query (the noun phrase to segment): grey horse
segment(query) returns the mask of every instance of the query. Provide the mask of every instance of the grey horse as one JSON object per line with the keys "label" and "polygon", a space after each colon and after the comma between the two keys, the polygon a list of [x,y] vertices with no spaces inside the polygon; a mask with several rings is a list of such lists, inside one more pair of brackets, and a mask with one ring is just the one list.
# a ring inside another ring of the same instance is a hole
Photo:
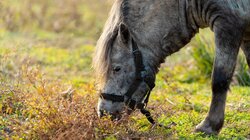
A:
{"label": "grey horse", "polygon": [[212,99],[209,111],[206,118],[201,123],[196,126],[196,131],[204,132],[207,134],[218,134],[223,126],[224,120],[226,98],[235,67],[238,53],[240,48],[244,51],[249,67],[250,65],[250,0],[116,0],[112,8],[102,34],[97,44],[95,55],[93,61],[93,65],[99,80],[99,89],[101,94],[98,104],[98,113],[100,117],[106,114],[104,112],[111,114],[115,118],[119,118],[124,111],[128,110],[129,112],[139,105],[143,104],[148,98],[148,93],[152,90],[156,75],[160,66],[166,57],[178,51],[186,45],[199,30],[199,28],[209,27],[214,32],[216,45],[212,79]]}

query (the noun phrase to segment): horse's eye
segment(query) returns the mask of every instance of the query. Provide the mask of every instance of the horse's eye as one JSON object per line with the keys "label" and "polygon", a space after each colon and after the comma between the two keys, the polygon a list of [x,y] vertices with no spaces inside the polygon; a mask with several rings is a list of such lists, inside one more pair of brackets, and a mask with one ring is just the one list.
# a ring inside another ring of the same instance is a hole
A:
{"label": "horse's eye", "polygon": [[121,67],[117,66],[113,68],[114,73],[115,72],[119,72],[121,69]]}

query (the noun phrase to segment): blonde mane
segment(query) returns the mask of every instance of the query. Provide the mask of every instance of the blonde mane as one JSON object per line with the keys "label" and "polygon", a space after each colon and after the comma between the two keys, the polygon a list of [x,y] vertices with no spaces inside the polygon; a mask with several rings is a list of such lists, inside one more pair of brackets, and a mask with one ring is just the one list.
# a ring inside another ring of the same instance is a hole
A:
{"label": "blonde mane", "polygon": [[122,0],[116,0],[109,14],[109,17],[104,27],[104,29],[97,43],[94,55],[93,62],[93,67],[95,71],[98,80],[101,84],[107,77],[107,76],[109,69],[110,63],[110,59],[113,43],[117,36],[119,28],[119,26],[121,22],[121,8]]}

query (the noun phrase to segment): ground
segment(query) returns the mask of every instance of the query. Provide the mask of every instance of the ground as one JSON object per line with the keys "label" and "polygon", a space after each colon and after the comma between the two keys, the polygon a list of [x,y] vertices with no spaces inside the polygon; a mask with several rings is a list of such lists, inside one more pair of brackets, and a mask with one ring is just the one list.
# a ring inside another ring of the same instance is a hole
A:
{"label": "ground", "polygon": [[9,29],[10,27],[0,29],[0,135],[0,139],[85,139],[122,139],[128,138],[149,139],[219,139],[250,139],[250,87],[241,85],[238,79],[243,79],[239,70],[241,67],[245,68],[245,64],[239,64],[228,95],[226,109],[225,124],[219,135],[215,136],[209,136],[199,133],[194,132],[195,126],[204,119],[209,108],[211,97],[211,81],[210,81],[212,57],[206,51],[198,49],[214,46],[212,34],[208,29],[204,30],[184,49],[166,59],[157,76],[156,85],[151,95],[148,106],[154,118],[160,123],[170,127],[168,129],[152,126],[138,110],[129,116],[125,116],[120,122],[113,122],[108,118],[98,119],[96,111],[98,96],[95,86],[96,85],[93,70],[91,66],[92,57],[99,31],[94,35],[82,34],[77,31],[72,34],[70,29],[64,32],[51,30],[49,27],[43,28],[33,28],[29,30],[23,30]]}

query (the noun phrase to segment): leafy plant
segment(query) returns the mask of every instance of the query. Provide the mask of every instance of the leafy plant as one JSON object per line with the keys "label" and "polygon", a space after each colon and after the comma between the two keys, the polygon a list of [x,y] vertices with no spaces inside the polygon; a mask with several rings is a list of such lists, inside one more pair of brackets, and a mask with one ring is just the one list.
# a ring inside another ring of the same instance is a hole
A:
{"label": "leafy plant", "polygon": [[246,60],[241,54],[238,59],[238,67],[235,75],[238,83],[241,86],[250,86],[250,71],[246,62]]}
{"label": "leafy plant", "polygon": [[195,42],[194,40],[195,45],[192,49],[192,53],[191,53],[198,71],[199,71],[200,74],[205,76],[206,78],[210,78],[212,73],[213,68],[214,54],[214,46],[212,42],[207,40],[203,37],[201,35],[197,35],[195,38]]}

